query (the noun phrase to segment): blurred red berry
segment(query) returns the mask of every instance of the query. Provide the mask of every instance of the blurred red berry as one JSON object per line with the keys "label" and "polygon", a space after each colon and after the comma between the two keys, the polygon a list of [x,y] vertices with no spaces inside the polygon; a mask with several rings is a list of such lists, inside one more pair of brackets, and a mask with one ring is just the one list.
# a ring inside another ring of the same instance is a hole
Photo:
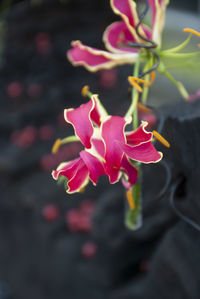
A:
{"label": "blurred red berry", "polygon": [[46,55],[50,53],[52,49],[52,47],[51,38],[49,34],[45,32],[41,32],[37,34],[35,38],[35,43],[37,52],[41,55]]}
{"label": "blurred red berry", "polygon": [[49,141],[54,137],[55,133],[55,132],[54,128],[50,125],[45,125],[41,127],[40,126],[38,133],[41,140],[45,141]]}
{"label": "blurred red berry", "polygon": [[83,200],[80,207],[82,213],[84,213],[86,215],[92,216],[90,215],[93,213],[94,209],[94,204],[91,200],[85,199],[87,200]]}
{"label": "blurred red berry", "polygon": [[114,69],[106,70],[99,71],[99,84],[101,88],[107,89],[112,88],[116,85],[118,77],[118,74],[117,69],[113,68]]}
{"label": "blurred red berry", "polygon": [[27,93],[30,98],[36,98],[40,97],[42,91],[42,87],[39,84],[35,83],[31,83],[27,88]]}
{"label": "blurred red berry", "polygon": [[75,233],[75,232],[79,232],[79,230],[80,214],[77,209],[72,209],[68,211],[67,210],[65,217],[66,223],[70,232]]}
{"label": "blurred red berry", "polygon": [[17,81],[13,82],[11,82],[7,87],[7,94],[9,97],[15,99],[13,98],[17,98],[21,96],[22,96],[23,92],[23,87],[21,83]]}
{"label": "blurred red berry", "polygon": [[10,138],[11,142],[20,147],[24,148],[28,148],[34,144],[36,140],[37,136],[37,129],[33,126],[28,126],[24,128],[25,129],[15,131],[12,133]]}
{"label": "blurred red berry", "polygon": [[51,154],[47,154],[43,156],[40,160],[40,165],[41,169],[45,171],[49,171],[53,169],[57,166],[57,160],[55,156],[56,155]]}
{"label": "blurred red berry", "polygon": [[83,245],[81,249],[81,252],[84,257],[88,259],[93,258],[96,254],[97,250],[97,246],[94,242],[90,241],[88,242],[87,242],[84,244]]}
{"label": "blurred red berry", "polygon": [[43,218],[47,221],[52,222],[56,220],[60,217],[60,212],[58,208],[59,207],[57,207],[53,204],[49,204],[45,206],[44,206],[42,210],[42,214]]}

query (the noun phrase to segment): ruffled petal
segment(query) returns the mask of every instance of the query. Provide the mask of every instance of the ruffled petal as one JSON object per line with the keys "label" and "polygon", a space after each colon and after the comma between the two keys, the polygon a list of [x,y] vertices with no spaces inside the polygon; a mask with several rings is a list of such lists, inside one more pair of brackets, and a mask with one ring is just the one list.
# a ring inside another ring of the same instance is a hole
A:
{"label": "ruffled petal", "polygon": [[126,184],[126,188],[128,188],[128,189],[136,183],[138,179],[138,172],[137,170],[132,164],[126,156],[127,155],[124,155],[121,162],[121,170],[125,173],[127,177]]}
{"label": "ruffled petal", "polygon": [[105,47],[110,51],[116,53],[120,53],[129,52],[138,53],[138,49],[131,48],[128,44],[130,42],[137,42],[135,38],[133,36],[124,22],[116,22],[114,23],[113,23],[109,26],[106,29],[103,36],[103,40],[105,44]]}
{"label": "ruffled petal", "polygon": [[84,163],[80,166],[79,166],[75,174],[72,179],[68,181],[67,186],[68,184],[68,188],[67,193],[71,194],[74,193],[79,192],[88,184],[89,180],[89,172],[87,167]]}
{"label": "ruffled petal", "polygon": [[148,127],[148,122],[144,122],[144,120],[141,125],[135,130],[131,132],[125,133],[126,139],[127,144],[134,146],[138,145],[142,143],[147,142],[151,140],[153,135],[151,132],[147,132],[146,129],[147,125]]}
{"label": "ruffled petal", "polygon": [[90,148],[91,146],[91,138],[93,134],[93,130],[94,131],[90,115],[95,106],[94,100],[90,100],[90,101],[86,103],[75,109],[65,109],[64,112],[64,117],[67,122],[72,124],[73,128],[74,126],[75,133],[80,139],[82,143],[86,148]]}
{"label": "ruffled petal", "polygon": [[134,1],[130,0],[111,0],[110,3],[111,3],[111,7],[113,10],[115,14],[120,15],[120,16],[125,23],[131,33],[135,39],[139,41],[138,38],[138,37],[135,31],[136,26],[138,23],[138,16],[136,8],[136,4]]}
{"label": "ruffled petal", "polygon": [[89,152],[85,151],[81,151],[80,154],[80,156],[83,160],[89,171],[89,177],[91,181],[92,181],[95,186],[96,184],[98,179],[100,175],[105,175],[105,170],[102,162],[98,160],[95,156],[91,155]]}
{"label": "ruffled petal", "polygon": [[125,144],[120,143],[119,145],[120,147],[128,157],[136,161],[148,164],[149,163],[154,163],[159,162],[162,158],[163,154],[162,153],[157,151],[153,145],[152,142],[148,141],[150,142],[143,143],[136,146],[131,146],[127,144],[123,143]]}
{"label": "ruffled petal", "polygon": [[101,103],[98,97],[98,95],[92,95],[91,99],[94,103],[94,107],[91,112],[90,117],[91,115],[91,120],[98,126],[102,125],[101,124],[101,119],[106,117],[108,115],[105,109]]}
{"label": "ruffled petal", "polygon": [[109,69],[118,65],[126,64],[130,64],[134,63],[137,59],[137,53],[122,53],[116,54],[86,46],[81,43],[80,41],[75,41],[71,43],[71,44],[73,48],[69,50],[67,54],[68,58],[73,65],[76,66],[83,66],[88,70],[92,72],[95,72],[102,69]]}
{"label": "ruffled petal", "polygon": [[103,158],[104,158],[105,154],[105,146],[102,140],[101,139],[93,138],[91,139],[92,147],[98,154],[99,155]]}
{"label": "ruffled petal", "polygon": [[169,3],[169,0],[148,0],[151,9],[152,17],[152,37],[153,41],[160,45],[161,41],[161,37],[165,22],[165,12],[166,8]]}
{"label": "ruffled petal", "polygon": [[103,122],[101,130],[101,135],[105,145],[105,159],[107,167],[111,167],[120,168],[121,161],[123,153],[123,150],[120,148],[119,143],[125,143],[125,138],[124,129],[127,123],[127,122],[123,117],[117,116],[110,116]]}
{"label": "ruffled petal", "polygon": [[123,117],[115,116],[110,116],[103,122],[101,130],[101,134],[103,141],[105,145],[105,162],[106,172],[108,175],[111,183],[114,183],[118,181],[120,177],[120,170],[121,162],[123,155],[123,150],[120,148],[119,143],[125,143],[125,138],[124,129],[127,123],[131,122],[131,118],[127,120],[126,121]]}
{"label": "ruffled petal", "polygon": [[120,170],[120,168],[113,167],[109,167],[107,166],[109,165],[105,164],[105,169],[107,177],[108,175],[109,181],[112,184],[118,183],[117,182],[120,180],[122,173]]}
{"label": "ruffled petal", "polygon": [[78,192],[88,184],[89,180],[89,172],[87,167],[82,159],[83,158],[78,158],[74,160],[66,163],[61,163],[57,169],[58,170],[52,171],[52,175],[55,180],[57,180],[60,175],[65,176],[68,180],[68,184],[67,182],[68,188],[67,193],[73,193]]}
{"label": "ruffled petal", "polygon": [[77,170],[77,169],[80,165],[82,163],[81,158],[78,158],[71,161],[67,162],[65,162],[60,164],[55,171],[52,171],[52,175],[55,180],[57,180],[60,175],[64,176],[69,180],[73,177]]}

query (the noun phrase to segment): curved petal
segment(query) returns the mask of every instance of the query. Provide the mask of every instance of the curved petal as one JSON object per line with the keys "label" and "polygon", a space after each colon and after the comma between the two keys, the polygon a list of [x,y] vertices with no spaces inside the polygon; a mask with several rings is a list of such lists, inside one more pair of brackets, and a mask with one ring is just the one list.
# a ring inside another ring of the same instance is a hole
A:
{"label": "curved petal", "polygon": [[147,142],[151,140],[153,135],[151,132],[147,132],[146,129],[147,125],[148,127],[148,122],[144,122],[144,120],[141,125],[135,130],[131,132],[129,132],[125,134],[126,138],[127,144],[134,146],[141,144],[145,142]]}
{"label": "curved petal", "polygon": [[169,0],[148,0],[151,9],[152,17],[152,38],[154,42],[158,43],[159,46],[161,42],[161,37],[163,29],[165,22],[165,12],[166,8],[169,3]]}
{"label": "curved petal", "polygon": [[126,121],[125,118],[118,116],[110,116],[102,123],[101,134],[103,140],[105,145],[105,156],[106,166],[109,168],[120,168],[122,156],[123,156],[123,151],[119,145],[119,143],[121,144],[125,143],[125,138],[124,129],[129,120]]}
{"label": "curved petal", "polygon": [[66,178],[70,180],[74,175],[76,173],[77,169],[79,166],[81,162],[81,158],[78,158],[71,161],[63,163],[60,164],[55,171],[52,171],[52,176],[56,181],[60,175],[62,175],[66,177]]}
{"label": "curved petal", "polygon": [[117,53],[131,52],[136,53],[138,52],[138,49],[131,48],[128,44],[130,42],[137,42],[136,40],[130,32],[125,23],[123,22],[115,22],[106,28],[106,29],[103,35],[103,40],[107,49],[112,52]]}
{"label": "curved petal", "polygon": [[101,124],[101,119],[106,117],[108,115],[105,109],[98,98],[98,95],[92,95],[91,99],[94,103],[94,107],[92,111],[91,112],[90,117],[91,115],[91,120],[98,126],[102,125]]}
{"label": "curved petal", "polygon": [[103,158],[104,158],[105,154],[105,146],[102,140],[97,138],[93,138],[91,139],[92,147],[98,154],[99,155]]}
{"label": "curved petal", "polygon": [[92,181],[95,186],[97,182],[97,181],[99,177],[100,176],[105,174],[105,170],[102,162],[101,162],[94,156],[89,153],[90,152],[85,151],[81,151],[80,154],[80,156],[83,160],[89,171],[89,177],[91,181]]}
{"label": "curved petal", "polygon": [[150,142],[143,143],[136,146],[131,146],[127,144],[124,144],[120,143],[119,145],[120,147],[128,157],[136,161],[146,163],[146,164],[150,163],[154,163],[159,162],[162,158],[163,154],[162,153],[157,151],[151,142],[149,141]]}
{"label": "curved petal", "polygon": [[109,69],[118,65],[127,64],[131,64],[135,62],[137,58],[137,53],[122,53],[116,54],[105,51],[100,50],[90,47],[84,45],[79,41],[75,41],[71,44],[73,48],[69,50],[67,54],[68,58],[73,65],[76,66],[83,66],[88,70],[92,72],[99,71],[97,70],[104,69]]}
{"label": "curved petal", "polygon": [[68,188],[67,193],[71,194],[74,193],[79,192],[88,184],[89,180],[89,172],[87,167],[84,163],[80,166],[79,166],[74,176],[67,182]]}
{"label": "curved petal", "polygon": [[136,4],[134,1],[130,0],[111,0],[110,3],[113,10],[115,14],[120,15],[120,16],[125,23],[129,30],[138,42],[138,37],[135,31],[136,26],[139,20],[136,8]]}
{"label": "curved petal", "polygon": [[68,184],[67,182],[68,188],[67,193],[73,193],[78,192],[89,183],[89,172],[82,158],[78,158],[74,160],[66,163],[61,163],[57,169],[57,170],[52,172],[52,176],[56,181],[60,175],[65,176],[68,180]]}
{"label": "curved petal", "polygon": [[75,133],[80,139],[82,143],[86,148],[90,148],[91,146],[91,138],[93,134],[93,127],[92,122],[90,117],[91,111],[95,108],[95,104],[93,100],[90,100],[90,101],[86,103],[75,109],[65,109],[64,112],[64,117],[67,122],[72,124],[73,128],[74,126]]}
{"label": "curved petal", "polygon": [[132,164],[126,156],[125,154],[122,159],[121,165],[121,169],[126,173],[127,177],[126,187],[129,188],[137,182],[138,178],[138,172],[137,170]]}

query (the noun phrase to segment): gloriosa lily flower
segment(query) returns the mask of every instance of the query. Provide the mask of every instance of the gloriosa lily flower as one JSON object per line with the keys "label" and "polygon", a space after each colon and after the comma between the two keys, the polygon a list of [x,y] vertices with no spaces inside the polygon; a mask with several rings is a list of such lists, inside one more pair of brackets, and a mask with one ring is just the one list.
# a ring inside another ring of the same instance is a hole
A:
{"label": "gloriosa lily flower", "polygon": [[[138,49],[130,48],[129,43],[144,43],[144,41],[140,39],[136,32],[136,27],[139,20],[136,8],[136,3],[132,0],[110,0],[111,7],[114,13],[120,16],[122,20],[113,23],[107,27],[103,35],[103,39],[105,46],[108,51],[99,50],[95,48],[89,47],[83,44],[79,41],[73,41],[71,44],[73,48],[68,51],[67,55],[72,64],[76,66],[83,66],[90,71],[94,72],[103,69],[108,69],[117,65],[128,64],[132,64],[137,60],[138,54]],[[142,24],[139,29],[143,37],[154,41],[159,46],[161,43],[161,36],[165,20],[165,11],[169,0],[148,0],[152,15],[151,28],[146,25]]]}
{"label": "gloriosa lily flower", "polygon": [[64,112],[65,120],[73,125],[76,135],[84,146],[86,148],[80,152],[80,156],[74,160],[60,164],[57,170],[53,171],[52,176],[56,181],[60,175],[65,176],[68,180],[68,193],[73,193],[78,192],[87,185],[90,179],[95,186],[100,175],[104,175],[108,176],[110,183],[113,184],[119,181],[124,174],[123,182],[126,188],[129,188],[137,182],[137,169],[132,165],[131,160],[146,163],[154,163],[160,161],[162,157],[162,153],[158,152],[152,144],[152,133],[146,131],[147,122],[143,122],[136,131],[125,132],[126,125],[130,123],[131,119],[118,116],[109,116],[101,104],[97,95],[92,95],[90,101],[75,109],[66,109]]}

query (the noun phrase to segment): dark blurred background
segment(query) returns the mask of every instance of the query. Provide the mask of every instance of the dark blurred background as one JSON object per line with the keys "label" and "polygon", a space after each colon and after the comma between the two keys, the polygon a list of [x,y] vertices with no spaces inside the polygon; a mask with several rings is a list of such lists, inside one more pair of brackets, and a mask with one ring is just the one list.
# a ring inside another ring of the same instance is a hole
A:
{"label": "dark blurred background", "polygon": [[[143,247],[144,241],[136,232],[136,244],[132,238],[133,233],[126,230],[123,223],[124,209],[122,186],[110,186],[102,178],[97,188],[89,186],[84,194],[68,196],[62,185],[58,186],[51,176],[51,170],[56,168],[60,162],[76,158],[81,146],[74,144],[64,147],[55,156],[50,153],[55,138],[62,138],[72,133],[71,127],[63,121],[63,108],[79,106],[84,100],[79,93],[83,85],[88,84],[93,92],[98,93],[109,113],[123,115],[129,104],[127,77],[132,70],[131,66],[120,67],[115,70],[98,72],[93,75],[82,68],[73,68],[66,58],[66,52],[70,47],[70,41],[78,39],[88,45],[103,48],[101,37],[105,27],[118,18],[111,11],[108,0],[95,1],[89,0],[54,0],[6,1],[1,0],[0,29],[0,179],[1,196],[0,201],[0,299],[55,299],[106,298],[110,292],[120,286],[126,285],[130,280],[137,281],[138,277],[146,277],[150,267],[148,262],[161,238],[160,229]],[[176,1],[171,2],[167,16],[164,46],[168,47],[182,41],[186,37],[181,31],[183,27],[191,27],[199,31],[199,20],[200,8],[199,1]],[[180,96],[175,88],[164,78],[159,78],[150,95],[150,104],[157,106],[179,100]],[[199,87],[199,77],[196,69],[176,72],[186,84],[190,93],[194,93]],[[167,224],[175,222],[169,215],[169,220],[161,230],[166,231]],[[112,203],[105,209],[105,200]],[[135,251],[135,258],[131,252],[127,248]],[[154,186],[151,192],[158,192]],[[159,179],[162,184],[162,174]]]}

